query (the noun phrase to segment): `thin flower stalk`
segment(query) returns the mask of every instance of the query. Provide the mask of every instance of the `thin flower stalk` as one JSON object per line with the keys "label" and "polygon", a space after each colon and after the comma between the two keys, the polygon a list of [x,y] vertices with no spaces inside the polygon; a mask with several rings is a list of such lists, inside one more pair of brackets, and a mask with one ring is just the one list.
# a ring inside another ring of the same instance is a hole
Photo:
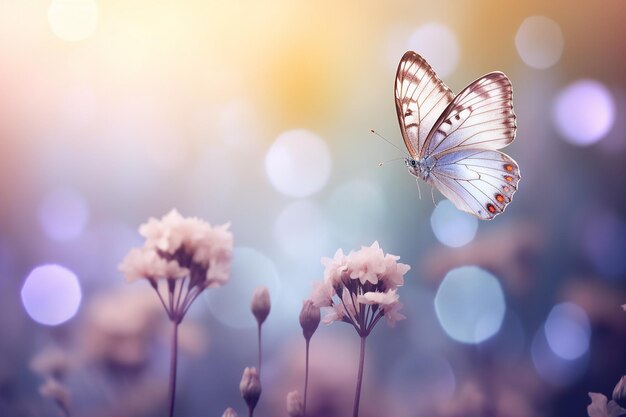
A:
{"label": "thin flower stalk", "polygon": [[340,248],[333,258],[323,258],[322,263],[325,267],[323,282],[316,284],[311,298],[317,307],[325,307],[330,311],[324,318],[324,322],[329,324],[335,321],[341,321],[349,324],[355,329],[361,340],[359,364],[353,410],[353,416],[358,417],[364,365],[366,339],[380,320],[384,317],[392,328],[400,320],[405,318],[400,312],[402,305],[399,301],[398,288],[404,284],[404,276],[410,268],[408,265],[397,262],[400,257],[384,253],[376,241],[371,245],[345,255]]}
{"label": "thin flower stalk", "polygon": [[152,218],[139,228],[139,232],[146,239],[143,247],[132,249],[119,266],[128,281],[146,279],[154,290],[169,319],[173,324],[168,397],[169,417],[174,415],[176,384],[177,376],[178,328],[193,303],[205,289],[219,287],[228,281],[232,254],[233,238],[228,228],[228,224],[214,227],[199,218],[184,218],[175,209],[159,220]]}

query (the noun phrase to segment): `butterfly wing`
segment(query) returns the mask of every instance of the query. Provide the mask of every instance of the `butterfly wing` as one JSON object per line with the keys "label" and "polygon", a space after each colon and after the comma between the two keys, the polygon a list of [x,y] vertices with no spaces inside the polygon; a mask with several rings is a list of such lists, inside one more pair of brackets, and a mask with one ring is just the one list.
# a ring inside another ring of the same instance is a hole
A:
{"label": "butterfly wing", "polygon": [[439,117],[453,99],[453,92],[440,80],[427,62],[415,52],[409,51],[404,54],[397,69],[395,87],[395,101],[398,119],[404,142],[411,156],[415,158],[421,151],[427,137]]}
{"label": "butterfly wing", "polygon": [[506,75],[500,72],[494,72],[486,75],[473,82],[456,96],[443,112],[429,133],[419,156],[424,157],[445,152],[452,149],[464,149],[468,148],[483,149],[499,149],[509,144],[514,140],[516,129],[516,118],[513,111],[511,82]]}
{"label": "butterfly wing", "polygon": [[518,164],[507,155],[496,150],[507,145],[514,140],[516,129],[516,118],[513,111],[511,83],[504,73],[494,72],[479,78],[459,93],[443,112],[426,139],[420,156],[430,160],[432,165],[430,178],[434,186],[460,209],[474,215],[483,220],[489,220],[502,213],[511,200],[518,186],[520,176]]}
{"label": "butterfly wing", "polygon": [[517,188],[520,178],[520,172],[517,164],[511,157],[497,150],[463,149],[450,151],[438,157],[432,170],[429,179],[435,187],[459,209],[474,215],[483,220],[490,220],[505,210],[506,206],[510,203]]}

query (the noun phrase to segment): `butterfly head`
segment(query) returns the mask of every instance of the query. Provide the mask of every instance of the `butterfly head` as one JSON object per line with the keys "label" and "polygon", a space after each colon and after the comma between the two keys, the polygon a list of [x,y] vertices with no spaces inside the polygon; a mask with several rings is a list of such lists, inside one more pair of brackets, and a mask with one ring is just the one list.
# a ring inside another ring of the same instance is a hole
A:
{"label": "butterfly head", "polygon": [[427,180],[430,175],[430,172],[432,168],[425,158],[417,159],[410,157],[405,158],[405,163],[411,175],[420,178],[425,181]]}

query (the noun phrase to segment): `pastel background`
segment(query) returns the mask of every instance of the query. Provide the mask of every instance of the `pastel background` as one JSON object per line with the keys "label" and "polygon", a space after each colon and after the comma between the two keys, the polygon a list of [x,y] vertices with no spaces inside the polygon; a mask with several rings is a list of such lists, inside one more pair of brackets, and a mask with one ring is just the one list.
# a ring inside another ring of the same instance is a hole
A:
{"label": "pastel background", "polygon": [[[362,411],[364,416],[585,416],[589,390],[609,394],[626,369],[626,256],[626,163],[624,2],[399,1],[395,2],[236,0],[232,1],[0,0],[0,416],[55,416],[54,404],[37,393],[41,379],[31,370],[32,358],[53,348],[68,353],[74,364],[67,377],[76,416],[164,416],[168,345],[164,314],[145,283],[126,284],[116,267],[128,250],[142,242],[136,228],[151,216],[161,216],[172,208],[217,223],[231,222],[236,246],[231,282],[197,300],[183,327],[177,407],[180,416],[219,416],[228,405],[244,411],[237,387],[243,368],[256,362],[255,323],[248,306],[255,286],[266,285],[272,294],[272,312],[265,327],[263,390],[258,416],[283,415],[286,392],[302,388],[304,345],[297,319],[301,304],[323,271],[319,258],[379,241],[382,247],[413,267],[400,294],[408,318],[393,329],[377,326],[368,343]],[[425,185],[421,199],[401,160],[382,163],[404,154],[370,133],[372,128],[402,148],[392,97],[397,61],[409,48],[423,55],[455,93],[487,71],[502,70],[512,79],[518,138],[505,150],[521,165],[521,185],[507,211],[492,222],[480,222],[457,211],[436,192],[436,208]],[[312,341],[311,411],[327,417],[349,415],[357,365],[358,339],[348,326],[338,323],[319,329]]]}

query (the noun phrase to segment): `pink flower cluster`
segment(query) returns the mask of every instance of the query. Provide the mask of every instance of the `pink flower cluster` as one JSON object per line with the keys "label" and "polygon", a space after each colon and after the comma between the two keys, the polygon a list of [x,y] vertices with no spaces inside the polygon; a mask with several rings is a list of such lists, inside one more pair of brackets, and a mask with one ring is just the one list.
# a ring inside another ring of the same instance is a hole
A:
{"label": "pink flower cluster", "polygon": [[161,219],[151,218],[139,228],[139,233],[146,239],[143,247],[132,249],[119,266],[128,281],[144,278],[153,282],[160,278],[172,279],[176,280],[189,277],[191,285],[206,288],[218,287],[224,284],[229,277],[233,243],[233,234],[228,230],[229,224],[212,226],[207,222],[195,217],[186,218],[182,216],[174,209]]}
{"label": "pink flower cluster", "polygon": [[311,299],[319,307],[332,307],[332,311],[324,317],[324,322],[342,321],[352,324],[361,336],[367,336],[380,318],[385,317],[390,326],[394,326],[396,322],[405,318],[400,312],[402,306],[396,289],[404,284],[404,276],[410,269],[409,265],[398,263],[399,257],[384,253],[376,240],[370,247],[363,247],[357,251],[353,251],[346,255],[341,248],[335,253],[334,258],[322,258],[322,263],[325,267],[323,282],[316,282]]}

